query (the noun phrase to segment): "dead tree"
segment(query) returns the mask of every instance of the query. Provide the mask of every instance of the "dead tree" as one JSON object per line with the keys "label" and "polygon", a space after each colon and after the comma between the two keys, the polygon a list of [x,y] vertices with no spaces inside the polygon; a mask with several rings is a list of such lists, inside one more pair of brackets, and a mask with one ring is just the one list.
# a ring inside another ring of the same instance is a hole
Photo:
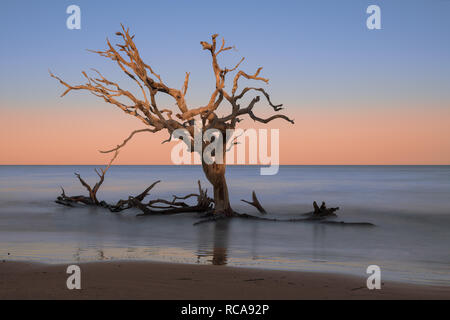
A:
{"label": "dead tree", "polygon": [[[130,35],[129,30],[122,26],[122,31],[115,34],[124,41],[115,46],[107,39],[107,49],[103,51],[91,51],[115,62],[120,69],[130,78],[134,81],[143,97],[139,98],[116,83],[107,79],[97,70],[93,69],[97,76],[93,77],[89,76],[83,70],[82,75],[86,78],[86,83],[79,85],[70,85],[50,72],[51,77],[57,79],[66,89],[62,96],[73,90],[82,90],[87,91],[122,110],[127,114],[136,117],[149,128],[134,131],[117,147],[103,152],[115,152],[124,146],[135,134],[145,132],[153,133],[165,130],[171,135],[177,129],[186,129],[190,136],[190,140],[194,141],[194,119],[201,120],[203,133],[209,129],[215,129],[221,132],[224,138],[226,129],[235,129],[242,117],[247,116],[255,121],[266,124],[276,119],[287,121],[293,124],[293,120],[282,114],[275,114],[267,118],[262,118],[256,115],[254,111],[255,106],[260,100],[260,95],[254,95],[247,107],[241,107],[240,102],[251,93],[261,94],[275,113],[283,109],[281,104],[277,105],[273,104],[268,93],[262,87],[248,87],[238,90],[240,78],[244,78],[258,82],[269,83],[268,79],[260,75],[262,68],[258,68],[252,75],[239,69],[244,57],[233,68],[221,67],[218,60],[221,54],[233,48],[225,45],[224,39],[219,46],[217,42],[218,34],[212,35],[211,42],[200,41],[202,48],[210,53],[215,83],[215,88],[211,94],[209,100],[205,105],[192,108],[188,107],[185,97],[188,89],[190,73],[187,72],[181,89],[169,87],[155,71],[152,67],[143,61],[133,40],[135,35]],[[206,163],[201,155],[203,170],[208,180],[213,185],[214,201],[214,212],[231,217],[234,213],[230,204],[225,174],[226,168],[226,163]],[[156,98],[160,94],[173,98],[177,107],[176,111],[158,106]],[[220,116],[216,113],[219,107],[225,103],[231,106],[230,113],[224,116]],[[226,88],[225,83],[226,77],[234,73],[231,91]],[[208,143],[202,142],[201,153],[207,147]],[[226,151],[226,143],[223,143],[223,155]],[[193,143],[191,143],[191,152],[195,152]],[[97,201],[94,194],[90,201]]]}
{"label": "dead tree", "polygon": [[[234,48],[225,44],[225,40],[217,44],[218,34],[212,35],[211,42],[201,41],[201,47],[211,55],[212,70],[215,80],[215,88],[204,106],[189,107],[185,99],[189,84],[190,73],[186,72],[181,89],[169,87],[155,71],[152,67],[143,61],[128,29],[122,26],[122,31],[115,34],[124,41],[113,46],[107,38],[107,48],[103,51],[91,51],[113,61],[136,85],[141,94],[139,98],[118,84],[105,78],[99,71],[92,69],[96,76],[88,76],[86,72],[81,72],[87,82],[79,85],[70,85],[59,77],[50,72],[50,76],[58,80],[66,88],[61,97],[74,90],[86,91],[121,109],[127,114],[140,120],[147,128],[133,131],[122,143],[101,153],[115,153],[109,164],[100,172],[95,170],[100,179],[93,188],[76,173],[79,180],[88,192],[89,196],[66,196],[64,189],[55,202],[69,206],[80,204],[105,207],[114,212],[135,208],[140,210],[143,216],[159,214],[175,214],[185,212],[196,212],[205,213],[206,218],[197,223],[214,221],[232,216],[248,219],[255,219],[267,221],[321,221],[327,217],[332,216],[338,208],[327,209],[324,203],[320,208],[314,201],[314,212],[308,213],[308,217],[283,220],[237,213],[231,208],[225,174],[226,169],[225,156],[222,163],[207,163],[202,155],[209,142],[202,141],[201,150],[195,150],[195,119],[202,122],[202,133],[210,129],[216,129],[226,138],[226,129],[235,129],[239,122],[246,116],[255,121],[266,124],[276,119],[280,119],[294,124],[293,120],[278,112],[283,109],[282,104],[274,105],[263,87],[246,87],[239,91],[239,80],[243,78],[268,84],[269,80],[260,75],[262,68],[258,68],[255,73],[249,74],[238,68],[244,60],[243,57],[233,68],[221,67],[218,60],[220,54]],[[198,181],[199,192],[180,197],[174,196],[172,200],[156,199],[144,201],[154,186],[161,181],[156,181],[137,196],[129,196],[127,200],[120,200],[115,204],[109,204],[97,198],[97,193],[103,182],[107,171],[117,156],[119,150],[123,147],[138,133],[155,133],[166,129],[170,137],[162,143],[169,141],[177,128],[188,131],[190,143],[190,152],[199,152],[202,160],[202,167],[206,177],[213,187],[213,199],[209,197]],[[266,118],[258,117],[253,110],[260,99],[261,94],[275,114]],[[159,94],[171,97],[175,102],[177,110],[159,107],[156,99]],[[253,192],[251,201],[243,201],[256,207],[261,214],[266,212]],[[225,103],[231,107],[229,113],[220,117],[216,111]],[[225,88],[226,77],[234,73],[231,90]],[[196,197],[197,203],[189,206],[184,200]],[[228,151],[227,144],[228,140],[222,144],[223,155]],[[250,101],[244,108],[240,105],[248,96]],[[334,221],[328,222],[338,224],[353,224]],[[356,223],[356,225],[372,225],[365,223]]]}

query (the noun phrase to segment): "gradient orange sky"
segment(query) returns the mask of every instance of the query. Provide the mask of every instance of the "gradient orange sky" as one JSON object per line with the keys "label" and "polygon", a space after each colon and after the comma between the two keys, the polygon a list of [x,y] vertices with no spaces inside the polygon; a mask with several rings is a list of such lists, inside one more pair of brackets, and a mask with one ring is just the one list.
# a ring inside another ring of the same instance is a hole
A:
{"label": "gradient orange sky", "polygon": [[[450,110],[444,109],[431,113],[425,108],[385,108],[379,109],[344,110],[337,108],[333,111],[327,110],[326,115],[320,108],[288,113],[297,121],[294,126],[281,121],[275,121],[269,126],[256,125],[256,127],[280,128],[280,164],[450,164]],[[1,111],[0,126],[0,147],[1,153],[0,164],[57,164],[103,164],[109,160],[109,155],[102,155],[97,150],[111,148],[121,142],[131,131],[142,127],[136,119],[126,115],[112,106],[99,102],[81,112],[77,107],[61,102],[61,106],[27,110]],[[149,134],[143,133],[136,136],[121,152],[115,164],[171,164],[170,157],[171,148],[174,144],[160,144],[167,137],[167,133]],[[243,127],[252,127],[252,121],[244,121]]]}

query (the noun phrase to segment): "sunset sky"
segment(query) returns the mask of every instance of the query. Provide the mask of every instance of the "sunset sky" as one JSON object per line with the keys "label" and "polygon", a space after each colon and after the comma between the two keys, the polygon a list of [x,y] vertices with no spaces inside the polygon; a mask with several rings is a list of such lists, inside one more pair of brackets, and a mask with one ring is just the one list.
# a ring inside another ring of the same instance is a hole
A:
{"label": "sunset sky", "polygon": [[[18,1],[2,2],[0,14],[2,47],[0,53],[0,164],[103,164],[110,158],[97,151],[118,145],[132,130],[144,128],[141,122],[86,92],[73,92],[63,98],[58,97],[65,89],[48,75],[48,69],[71,84],[83,83],[82,70],[98,69],[108,78],[133,89],[133,85],[112,61],[88,52],[84,49],[104,49],[107,37],[114,42],[121,23],[129,26],[143,59],[155,69],[170,87],[182,88],[185,72],[192,73],[187,97],[188,105],[195,107],[206,104],[214,87],[210,56],[201,49],[200,41],[209,41],[211,34],[218,33],[237,49],[223,54],[222,66],[233,66],[244,55],[246,59],[241,68],[250,74],[263,65],[262,76],[270,78],[270,85],[264,85],[276,103],[284,103],[284,113],[295,119],[295,126],[281,120],[271,122],[269,128],[280,128],[280,159],[282,164],[450,164],[450,0],[404,1],[298,1],[170,1]],[[170,151],[173,145],[160,143],[168,136],[164,133],[139,135],[121,151],[117,164],[170,164]],[[366,7],[375,3],[381,7],[382,30],[367,30],[366,25]],[[66,25],[66,9],[71,3],[81,6],[81,30],[67,30]],[[254,111],[261,115],[269,115],[270,107],[261,102]],[[243,127],[255,127],[252,120],[243,122]]]}

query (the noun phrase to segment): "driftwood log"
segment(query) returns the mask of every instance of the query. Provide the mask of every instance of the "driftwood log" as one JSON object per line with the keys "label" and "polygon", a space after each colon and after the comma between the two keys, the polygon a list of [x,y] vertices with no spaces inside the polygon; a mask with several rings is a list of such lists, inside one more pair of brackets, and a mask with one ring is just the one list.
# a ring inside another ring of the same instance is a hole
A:
{"label": "driftwood log", "polygon": [[[102,207],[116,213],[133,208],[142,211],[136,216],[167,215],[185,213],[197,213],[202,214],[202,219],[193,224],[196,225],[226,219],[233,217],[246,219],[277,222],[312,222],[339,225],[368,226],[374,226],[370,223],[353,223],[338,221],[328,221],[325,219],[336,216],[335,212],[340,208],[328,208],[323,201],[320,208],[314,200],[313,205],[314,211],[303,214],[301,218],[281,219],[257,216],[233,211],[231,216],[228,214],[221,214],[214,211],[215,203],[214,199],[210,198],[207,193],[207,189],[202,188],[200,181],[198,181],[198,193],[193,193],[183,196],[179,196],[173,195],[171,200],[162,199],[158,198],[144,202],[151,190],[161,181],[159,180],[153,183],[138,195],[133,196],[129,196],[127,200],[122,199],[113,204],[98,200],[97,193],[104,181],[106,173],[119,153],[117,149],[113,157],[104,169],[94,170],[99,177],[99,181],[92,187],[77,173],[75,174],[81,184],[88,192],[88,196],[81,195],[73,196],[67,196],[63,187],[62,192],[55,202],[64,206],[73,207],[79,204],[84,205]],[[255,190],[252,193],[252,201],[242,200],[242,201],[255,207],[261,214],[266,215],[267,211],[261,204],[256,195]],[[195,205],[190,205],[184,201],[191,198],[197,199]]]}
{"label": "driftwood log", "polygon": [[[62,187],[62,193],[55,202],[66,206],[73,207],[77,204],[107,208],[112,212],[120,212],[125,210],[134,208],[141,211],[137,216],[165,215],[185,213],[197,213],[202,214],[201,219],[193,224],[195,225],[227,219],[234,217],[244,219],[277,222],[311,222],[344,226],[373,226],[373,223],[363,222],[355,222],[333,221],[325,220],[328,218],[338,216],[334,213],[340,208],[327,208],[323,202],[320,208],[315,202],[313,203],[314,211],[302,214],[300,218],[282,219],[251,215],[244,213],[233,212],[232,216],[214,213],[214,199],[207,196],[207,190],[201,187],[200,181],[198,181],[198,193],[192,193],[181,197],[173,195],[172,200],[158,199],[154,199],[144,203],[144,199],[148,196],[150,190],[161,181],[156,181],[141,193],[136,196],[131,196],[126,200],[120,200],[115,204],[109,204],[104,201],[93,202],[90,197],[81,195],[77,196],[67,196]],[[243,200],[245,202],[256,207],[261,214],[267,214],[267,212],[261,205],[257,199],[254,190],[252,194],[254,199],[252,202]],[[197,198],[196,204],[190,205],[183,201],[190,198]]]}
{"label": "driftwood log", "polygon": [[[120,200],[115,204],[109,204],[104,201],[93,202],[90,197],[81,195],[75,196],[67,196],[62,187],[62,193],[55,201],[56,203],[70,207],[74,207],[78,204],[102,207],[108,209],[112,212],[121,212],[125,210],[134,208],[142,211],[136,216],[168,215],[186,213],[197,213],[202,214],[201,219],[193,224],[195,225],[227,219],[232,217],[252,220],[256,220],[274,222],[313,222],[333,225],[350,226],[373,226],[373,224],[365,222],[356,222],[328,221],[327,218],[337,216],[334,212],[340,208],[327,208],[322,205],[318,213],[316,209],[317,203],[313,203],[315,211],[303,214],[301,218],[282,219],[257,216],[234,211],[231,217],[227,215],[214,213],[214,200],[207,195],[207,190],[201,187],[200,180],[198,184],[199,189],[198,193],[192,193],[181,197],[173,195],[172,200],[158,199],[154,199],[144,203],[144,199],[148,196],[150,190],[161,181],[156,181],[141,193],[136,196],[131,196],[126,200]],[[253,192],[254,197],[259,205],[253,200],[252,202],[243,200],[245,202],[256,207],[261,214],[267,214],[267,212],[261,205],[257,199],[254,190]],[[190,198],[197,198],[196,204],[190,205],[183,201]]]}
{"label": "driftwood log", "polygon": [[316,216],[322,217],[327,216],[336,216],[335,211],[339,210],[339,207],[331,208],[327,208],[325,202],[322,202],[320,208],[314,200],[313,205],[314,209],[314,213],[312,213]]}
{"label": "driftwood log", "polygon": [[[136,216],[159,215],[164,215],[191,212],[205,213],[213,210],[213,206],[214,200],[207,196],[207,190],[201,187],[200,180],[198,183],[199,193],[194,193],[179,197],[174,194],[172,200],[160,199],[154,199],[147,202],[144,201],[149,194],[150,190],[161,181],[158,180],[152,184],[141,193],[135,196],[129,196],[127,200],[120,200],[115,204],[109,204],[104,201],[93,201],[89,195],[89,197],[81,195],[77,196],[67,196],[63,188],[60,196],[55,201],[56,203],[70,207],[73,207],[77,204],[92,206],[96,206],[106,208],[115,213],[134,208],[143,211]],[[190,205],[183,201],[190,198],[196,198],[196,205]],[[82,185],[89,191],[92,189],[90,187],[86,182]]]}

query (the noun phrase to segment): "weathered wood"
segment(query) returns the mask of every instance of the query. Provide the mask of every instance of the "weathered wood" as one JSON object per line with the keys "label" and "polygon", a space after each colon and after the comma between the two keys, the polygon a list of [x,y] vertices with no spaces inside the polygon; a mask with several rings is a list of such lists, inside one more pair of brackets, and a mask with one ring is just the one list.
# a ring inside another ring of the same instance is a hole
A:
{"label": "weathered wood", "polygon": [[251,202],[246,200],[240,200],[242,201],[253,206],[262,214],[267,214],[266,210],[263,208],[256,196],[256,194],[254,190],[252,193],[252,200]]}
{"label": "weathered wood", "polygon": [[[148,195],[150,190],[161,181],[156,181],[137,196],[131,196],[126,200],[119,200],[114,206],[103,201],[94,202],[90,197],[80,195],[71,197],[66,195],[62,187],[62,194],[55,201],[56,203],[70,207],[74,207],[75,204],[79,203],[90,206],[97,206],[109,209],[112,212],[120,212],[125,210],[134,208],[142,211],[136,216],[170,215],[184,213],[205,213],[201,219],[193,224],[196,225],[217,221],[234,217],[244,219],[265,221],[272,222],[311,222],[342,226],[359,226],[366,227],[374,226],[372,223],[362,222],[327,221],[327,218],[336,216],[335,212],[340,208],[327,208],[324,202],[319,208],[316,202],[313,203],[314,211],[309,213],[302,214],[303,218],[298,218],[282,219],[256,216],[244,213],[239,213],[234,211],[217,213],[214,209],[214,200],[208,197],[206,189],[202,189],[200,181],[198,181],[199,193],[194,193],[183,196],[173,196],[172,201],[161,199],[155,199],[143,204],[143,201]],[[245,202],[260,208],[265,211],[259,202],[253,190],[253,202],[242,200]],[[189,205],[181,200],[185,200],[196,196],[198,202],[194,205]]]}
{"label": "weathered wood", "polygon": [[[239,106],[246,94],[261,92],[274,112],[282,111],[282,105],[273,104],[268,93],[262,88],[246,87],[238,94],[239,78],[245,78],[252,81],[268,83],[268,79],[261,76],[262,67],[258,68],[254,74],[250,74],[239,69],[244,57],[232,68],[221,67],[218,58],[221,53],[231,50],[234,46],[226,46],[223,38],[221,46],[217,45],[218,34],[211,35],[211,42],[201,41],[202,48],[210,52],[212,61],[212,68],[215,78],[215,87],[206,105],[189,108],[185,98],[188,90],[190,73],[186,72],[183,85],[181,90],[169,86],[163,81],[161,76],[154,71],[152,67],[144,62],[134,42],[134,35],[130,35],[129,30],[122,25],[122,30],[115,34],[123,41],[115,46],[107,39],[107,49],[102,51],[90,51],[115,62],[126,75],[133,80],[142,96],[140,98],[131,91],[123,89],[118,83],[108,80],[99,71],[92,69],[96,76],[88,76],[86,72],[81,72],[87,82],[80,85],[71,85],[50,72],[50,76],[58,80],[66,89],[62,95],[78,90],[86,91],[121,109],[125,113],[138,119],[145,124],[147,128],[133,131],[122,143],[101,153],[116,152],[127,144],[135,134],[143,132],[155,133],[165,129],[169,134],[169,139],[164,141],[170,141],[171,134],[177,129],[187,129],[193,142],[195,129],[194,117],[200,117],[203,124],[202,130],[215,129],[221,130],[234,129],[239,122],[241,117],[247,116],[256,122],[267,123],[276,119],[281,119],[294,124],[293,120],[282,114],[277,114],[264,118],[258,117],[254,112],[255,104],[261,99],[256,95],[246,107]],[[233,212],[229,200],[228,189],[225,177],[225,164],[203,165],[204,172],[214,191],[214,211],[219,214],[223,213],[231,217]],[[167,109],[161,109],[157,104],[156,95],[166,95],[174,99],[178,111]],[[81,183],[88,191],[92,202],[99,204],[96,193],[102,182],[92,188],[77,174]],[[225,102],[229,104],[230,113],[220,117],[216,111]],[[226,88],[226,76],[235,72],[231,90]],[[194,152],[194,143],[191,144],[191,151]]]}
{"label": "weathered wood", "polygon": [[339,211],[339,207],[333,208],[327,208],[325,202],[322,202],[321,206],[319,207],[315,201],[313,203],[314,211],[314,215],[319,216],[333,216],[337,215],[335,213],[338,209]]}
{"label": "weathered wood", "polygon": [[[89,191],[89,196],[67,196],[64,189],[62,188],[62,193],[55,201],[56,203],[73,208],[77,204],[89,206],[96,206],[106,208],[113,212],[120,212],[134,208],[139,210],[143,213],[136,215],[140,216],[174,214],[192,212],[211,212],[213,209],[214,200],[208,197],[206,189],[202,189],[200,181],[198,181],[199,193],[194,193],[184,196],[173,196],[173,200],[157,199],[151,200],[146,203],[143,202],[155,185],[161,182],[159,180],[153,183],[142,192],[136,196],[131,196],[126,200],[120,200],[115,204],[109,204],[104,201],[99,201],[96,196],[92,196],[92,190],[87,183],[80,179],[81,184]],[[193,197],[197,198],[197,202],[194,206],[178,200],[185,200]],[[102,181],[107,170],[103,170]],[[101,184],[100,182],[97,192]]]}

